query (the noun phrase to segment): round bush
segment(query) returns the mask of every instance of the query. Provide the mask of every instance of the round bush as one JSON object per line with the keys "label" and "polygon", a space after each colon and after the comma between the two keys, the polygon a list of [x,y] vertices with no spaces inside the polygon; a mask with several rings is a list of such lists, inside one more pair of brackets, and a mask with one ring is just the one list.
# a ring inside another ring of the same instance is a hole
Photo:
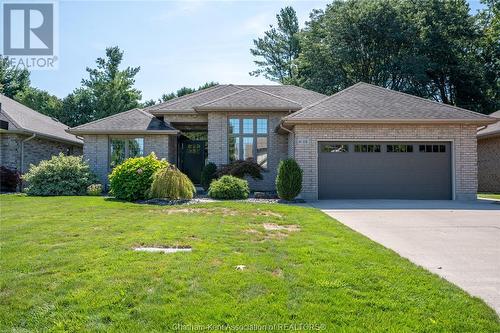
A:
{"label": "round bush", "polygon": [[195,187],[189,178],[174,166],[170,166],[165,168],[160,169],[153,175],[153,179],[149,193],[149,198],[164,198],[173,200],[186,199],[192,199],[195,192]]}
{"label": "round bush", "polygon": [[278,171],[276,181],[276,186],[277,192],[279,197],[285,200],[293,200],[301,192],[302,188],[302,181],[303,171],[294,159],[285,159],[280,162],[278,167]]}
{"label": "round bush", "polygon": [[201,184],[205,191],[209,188],[211,181],[217,178],[216,172],[217,174],[217,167],[215,163],[209,162],[203,169],[201,175],[201,181],[200,179]]}
{"label": "round bush", "polygon": [[88,186],[95,182],[96,179],[90,170],[89,165],[83,161],[83,157],[79,156],[66,156],[62,153],[57,156],[53,156],[50,160],[41,161],[38,165],[31,165],[29,170],[22,178],[29,184],[24,191],[29,195],[49,196],[66,195],[85,195]]}
{"label": "round bush", "polygon": [[92,184],[87,187],[87,195],[92,196],[100,196],[102,193],[102,185],[100,184]]}
{"label": "round bush", "polygon": [[217,199],[244,199],[248,198],[249,192],[249,187],[247,181],[233,176],[226,175],[217,180],[213,180],[209,188],[208,194],[210,198]]}
{"label": "round bush", "polygon": [[155,153],[152,153],[146,157],[130,158],[126,160],[121,164],[115,167],[109,176],[110,184],[110,193],[118,199],[130,201],[145,199],[152,183],[152,176],[156,171],[169,165],[166,161],[157,160]]}

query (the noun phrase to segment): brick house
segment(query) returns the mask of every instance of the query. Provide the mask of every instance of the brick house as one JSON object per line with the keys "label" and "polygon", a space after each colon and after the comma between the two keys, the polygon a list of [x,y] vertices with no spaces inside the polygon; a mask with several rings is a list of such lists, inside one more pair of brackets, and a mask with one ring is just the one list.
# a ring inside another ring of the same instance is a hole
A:
{"label": "brick house", "polygon": [[74,135],[66,132],[69,127],[54,119],[39,113],[1,94],[0,95],[0,165],[18,171],[22,173],[26,172],[31,164],[37,164],[42,160],[50,159],[54,155],[61,153],[76,155],[82,155],[83,141]]}
{"label": "brick house", "polygon": [[327,96],[295,86],[277,85],[219,85],[140,110],[136,109],[73,128],[69,132],[83,137],[85,157],[104,184],[113,166],[129,157],[144,155],[154,151],[156,155],[175,164],[197,184],[203,166],[209,161],[221,165],[240,159],[253,159],[265,169],[263,180],[250,182],[252,190],[273,191],[277,167],[280,160],[289,157],[295,158],[304,171],[302,198],[310,199],[349,198],[450,199],[475,199],[477,190],[477,165],[476,132],[478,127],[493,123],[495,119],[470,111],[363,83],[359,83],[331,96]]}
{"label": "brick house", "polygon": [[[500,121],[480,129],[477,133],[478,157],[478,188],[480,192],[500,193]],[[491,114],[490,117],[500,118],[500,110]]]}

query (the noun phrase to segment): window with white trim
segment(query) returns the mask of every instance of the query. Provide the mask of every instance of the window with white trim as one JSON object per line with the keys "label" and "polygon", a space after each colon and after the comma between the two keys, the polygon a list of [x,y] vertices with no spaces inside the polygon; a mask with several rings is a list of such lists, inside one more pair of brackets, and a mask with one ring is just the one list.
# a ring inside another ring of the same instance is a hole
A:
{"label": "window with white trim", "polygon": [[267,168],[268,162],[268,135],[269,131],[267,118],[253,117],[248,116],[244,117],[231,117],[228,121],[228,139],[229,161],[252,159],[257,163],[264,168]]}
{"label": "window with white trim", "polygon": [[122,163],[126,159],[134,157],[140,157],[144,155],[144,138],[136,138],[124,139],[112,138],[110,141],[110,167],[111,169]]}

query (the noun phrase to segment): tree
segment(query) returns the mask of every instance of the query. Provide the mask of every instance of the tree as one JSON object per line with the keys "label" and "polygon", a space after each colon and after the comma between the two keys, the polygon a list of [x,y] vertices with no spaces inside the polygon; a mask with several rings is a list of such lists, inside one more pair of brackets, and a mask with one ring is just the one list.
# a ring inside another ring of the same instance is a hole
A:
{"label": "tree", "polygon": [[365,0],[355,1],[335,1],[323,11],[314,11],[311,15],[311,20],[301,35],[302,51],[299,61],[301,81],[302,86],[327,94],[334,93],[360,81],[407,92],[415,93],[410,81],[423,75],[422,61],[416,53],[415,36],[415,29],[404,20],[401,12],[402,8],[394,1],[388,0],[375,1]]}
{"label": "tree", "polygon": [[486,113],[494,111],[499,102],[499,73],[498,2],[487,0],[489,4],[487,11],[476,17],[471,14],[466,0],[428,0],[416,1],[394,0],[336,0],[323,11],[317,10],[313,12],[306,27],[300,34],[301,51],[298,61],[298,83],[307,88],[328,94],[335,93],[357,82],[362,81],[446,103]]}
{"label": "tree", "polygon": [[99,58],[96,60],[97,68],[86,68],[89,75],[89,79],[82,79],[82,85],[89,90],[94,101],[95,112],[94,117],[98,119],[138,107],[140,106],[141,92],[133,87],[135,82],[135,77],[141,67],[128,67],[122,71],[119,68],[123,58],[123,52],[117,47],[110,47],[106,49],[106,58]]}
{"label": "tree", "polygon": [[255,76],[263,75],[270,80],[279,82],[283,84],[289,83],[293,83],[297,76],[295,61],[299,55],[300,49],[299,40],[297,34],[299,30],[298,18],[294,9],[290,6],[281,9],[279,14],[276,15],[277,21],[277,27],[270,26],[270,30],[266,31],[263,38],[259,38],[253,41],[255,48],[250,50],[252,55],[259,58],[264,58],[260,60],[253,61],[259,68],[249,74]]}
{"label": "tree", "polygon": [[485,6],[477,15],[477,23],[480,31],[481,37],[479,44],[478,61],[483,64],[484,74],[484,79],[486,82],[484,93],[489,104],[486,108],[486,113],[490,113],[500,109],[500,2],[493,0],[486,0],[482,1]]}
{"label": "tree", "polygon": [[46,115],[54,118],[59,119],[62,111],[63,102],[57,97],[48,93],[48,92],[32,87],[28,87],[23,90],[18,92],[14,97],[15,100],[24,105],[36,111]]}
{"label": "tree", "polygon": [[30,86],[30,74],[28,70],[23,68],[19,68],[10,64],[8,57],[4,57],[0,55],[0,93],[1,93],[10,98],[14,98],[15,95],[19,92],[26,89]]}
{"label": "tree", "polygon": [[163,94],[159,100],[159,102],[165,102],[169,100],[189,94],[197,91],[206,89],[218,85],[218,83],[213,81],[211,81],[205,83],[197,88],[182,87],[175,92],[172,92]]}
{"label": "tree", "polygon": [[63,99],[63,104],[62,111],[58,119],[62,122],[71,127],[74,127],[97,119],[96,116],[96,110],[94,98],[90,90],[86,88],[78,88]]}

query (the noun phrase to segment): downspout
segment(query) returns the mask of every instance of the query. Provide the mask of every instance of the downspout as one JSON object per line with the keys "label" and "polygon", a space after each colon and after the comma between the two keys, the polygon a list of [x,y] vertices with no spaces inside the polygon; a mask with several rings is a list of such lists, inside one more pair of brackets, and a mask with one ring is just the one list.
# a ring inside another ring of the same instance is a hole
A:
{"label": "downspout", "polygon": [[282,122],[280,122],[279,127],[281,129],[289,133],[289,134],[293,134],[293,131],[290,130],[284,127]]}
{"label": "downspout", "polygon": [[20,173],[23,174],[24,170],[23,166],[24,164],[24,143],[25,143],[36,137],[36,134],[34,133],[29,137],[21,141],[21,146],[20,155],[21,153],[20,160]]}

